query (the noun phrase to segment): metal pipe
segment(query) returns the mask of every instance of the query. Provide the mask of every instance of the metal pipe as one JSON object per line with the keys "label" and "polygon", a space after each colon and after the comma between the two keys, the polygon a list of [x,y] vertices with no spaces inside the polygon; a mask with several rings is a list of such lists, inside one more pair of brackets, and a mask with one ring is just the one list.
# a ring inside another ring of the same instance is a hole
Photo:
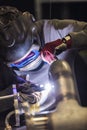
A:
{"label": "metal pipe", "polygon": [[9,122],[10,117],[15,114],[15,111],[12,111],[8,113],[5,119],[5,127],[6,125],[5,130],[12,130],[12,128]]}
{"label": "metal pipe", "polygon": [[55,94],[58,101],[59,101],[69,98],[77,99],[78,101],[78,93],[76,88],[75,87],[74,79],[72,73],[71,69],[67,62],[66,61],[56,60],[56,62],[55,60],[51,66],[50,65],[49,74],[49,78],[51,82],[52,82],[55,87]]}
{"label": "metal pipe", "polygon": [[0,100],[9,99],[10,98],[14,98],[14,95],[12,93],[11,95],[3,96],[0,97]]}
{"label": "metal pipe", "polygon": [[51,65],[49,72],[49,76],[51,80],[54,84],[56,88],[55,91],[56,97],[58,97],[57,107],[56,112],[52,113],[51,116],[51,120],[50,124],[52,124],[53,128],[53,130],[87,130],[87,107],[84,107],[80,106],[78,99],[78,95],[76,91],[77,90],[74,82],[72,73],[71,69],[69,65],[66,61],[62,61],[58,60]]}

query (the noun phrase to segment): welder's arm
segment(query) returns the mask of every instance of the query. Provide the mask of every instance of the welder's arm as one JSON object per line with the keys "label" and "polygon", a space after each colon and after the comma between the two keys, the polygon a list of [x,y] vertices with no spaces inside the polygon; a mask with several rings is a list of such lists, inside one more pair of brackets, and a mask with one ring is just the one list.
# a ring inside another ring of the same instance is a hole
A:
{"label": "welder's arm", "polygon": [[24,81],[25,80],[20,77],[16,75],[16,73],[11,69],[13,68],[9,68],[7,65],[0,61],[0,91],[1,91],[5,89],[11,85],[14,84],[19,83],[23,83]]}
{"label": "welder's arm", "polygon": [[64,38],[69,34],[71,37],[71,41],[72,39],[70,46],[71,44],[71,48],[75,48],[79,49],[80,47],[80,49],[86,47],[87,47],[87,22],[83,21],[74,20],[67,19],[63,20],[52,20],[52,25],[53,25],[55,29],[61,29],[60,34],[62,39],[64,36]]}
{"label": "welder's arm", "polygon": [[40,85],[32,83],[28,81],[27,83],[27,81],[24,83],[19,85],[19,86],[20,93],[19,91],[20,98],[21,103],[22,102],[27,101],[32,104],[33,104],[37,102],[41,99],[41,92],[45,89],[42,87],[40,87]]}
{"label": "welder's arm", "polygon": [[58,20],[53,19],[55,20],[51,20],[48,24],[50,23],[53,27],[54,25],[55,30],[59,30],[59,35],[60,33],[61,38],[65,37],[69,34],[71,36],[72,40],[71,44],[71,48],[83,48],[85,45],[87,48],[87,22],[83,21],[74,20],[70,19]]}
{"label": "welder's arm", "polygon": [[60,35],[61,37],[61,39],[58,39],[55,41],[50,42],[45,44],[45,45],[41,52],[41,56],[43,60],[49,63],[52,63],[49,61],[52,61],[54,57],[54,54],[58,55],[59,54],[67,49],[71,48],[82,49],[86,47],[87,47],[87,23],[85,22],[78,21],[74,20],[54,20],[56,19],[48,21],[48,25],[50,26],[54,26],[55,30],[61,29]]}

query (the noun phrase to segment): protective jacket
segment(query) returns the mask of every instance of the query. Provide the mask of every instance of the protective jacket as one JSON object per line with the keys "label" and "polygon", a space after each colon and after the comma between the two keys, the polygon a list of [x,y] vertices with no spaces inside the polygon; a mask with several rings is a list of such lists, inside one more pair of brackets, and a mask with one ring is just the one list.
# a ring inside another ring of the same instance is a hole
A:
{"label": "protective jacket", "polygon": [[[67,35],[70,34],[72,39],[72,45],[71,49],[65,51],[56,57],[61,60],[63,59],[67,60],[70,65],[75,76],[75,77],[77,84],[78,89],[79,87],[79,92],[81,96],[84,95],[82,98],[82,103],[86,105],[87,105],[87,87],[86,89],[87,83],[86,75],[87,67],[87,58],[84,58],[87,56],[86,50],[85,53],[81,51],[87,48],[87,23],[73,20],[62,20],[55,19],[51,20],[44,20],[36,21],[36,23],[35,23],[38,29],[38,32],[40,36],[41,44],[42,48],[46,43],[59,39],[61,39]],[[11,87],[8,86],[10,86],[14,83],[18,83],[19,82],[17,76],[26,75],[26,73],[11,69],[10,74],[11,74],[9,79],[9,68],[7,73],[6,71],[6,66],[4,69],[4,65],[5,63],[1,61],[1,64],[3,64],[0,68],[0,85],[1,91],[6,85],[6,89],[0,92],[0,95],[5,95],[11,93],[12,93],[12,89],[10,92]],[[27,72],[29,75],[29,80],[34,83],[36,84],[40,84],[44,86],[50,82],[48,72],[49,74],[49,64],[45,63],[43,63],[35,70],[28,72]],[[51,100],[54,96],[54,92],[51,92]],[[4,108],[5,108],[9,107],[7,103],[6,105]],[[2,104],[1,100],[0,103],[1,105]],[[79,70],[81,70],[81,74],[80,72]],[[14,73],[15,71],[15,75]],[[84,78],[83,76],[84,74]]]}

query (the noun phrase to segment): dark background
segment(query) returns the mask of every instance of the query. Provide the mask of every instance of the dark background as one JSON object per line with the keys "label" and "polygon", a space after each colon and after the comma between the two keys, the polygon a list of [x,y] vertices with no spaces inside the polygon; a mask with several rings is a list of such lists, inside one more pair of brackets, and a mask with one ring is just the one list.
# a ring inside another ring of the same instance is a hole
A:
{"label": "dark background", "polygon": [[6,5],[13,6],[17,7],[19,10],[24,11],[28,10],[29,11],[33,14],[35,14],[34,1],[36,0],[0,0],[0,6]]}
{"label": "dark background", "polygon": [[51,9],[51,13],[50,15],[50,11],[47,10],[50,10],[50,3],[46,3],[42,4],[42,10],[43,18],[49,18],[47,17],[51,15],[51,19],[52,18],[57,18],[61,19],[65,18],[74,19],[87,21],[87,2],[64,2],[66,3],[62,2],[57,2],[59,3],[54,3],[51,5],[52,11]]}
{"label": "dark background", "polygon": [[[74,19],[78,20],[87,21],[87,2],[75,2],[77,1],[73,2],[58,2],[59,1],[55,2],[52,2],[54,0],[51,0],[51,3],[50,2],[50,0],[49,1],[49,2],[46,2],[45,4],[45,2],[40,5],[41,7],[41,16],[40,18],[50,18],[48,19],[53,18],[63,19],[65,18]],[[0,4],[1,6],[4,5],[9,5],[14,6],[23,11],[28,10],[26,11],[30,11],[38,20],[39,16],[39,14],[37,14],[37,9],[35,5],[35,0],[0,0]]]}

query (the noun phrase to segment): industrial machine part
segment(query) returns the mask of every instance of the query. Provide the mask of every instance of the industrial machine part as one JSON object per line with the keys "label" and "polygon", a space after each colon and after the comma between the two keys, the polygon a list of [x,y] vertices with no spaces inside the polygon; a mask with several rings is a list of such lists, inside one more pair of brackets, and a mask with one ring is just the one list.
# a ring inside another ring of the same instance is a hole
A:
{"label": "industrial machine part", "polygon": [[78,95],[78,90],[77,90],[75,81],[71,71],[71,69],[67,62],[63,61],[55,61],[51,66],[50,68],[49,75],[55,86],[55,92],[57,96],[58,101],[59,101],[57,105],[56,111],[51,115],[51,119],[53,127],[53,130],[87,130],[87,107],[85,107],[81,106]]}

